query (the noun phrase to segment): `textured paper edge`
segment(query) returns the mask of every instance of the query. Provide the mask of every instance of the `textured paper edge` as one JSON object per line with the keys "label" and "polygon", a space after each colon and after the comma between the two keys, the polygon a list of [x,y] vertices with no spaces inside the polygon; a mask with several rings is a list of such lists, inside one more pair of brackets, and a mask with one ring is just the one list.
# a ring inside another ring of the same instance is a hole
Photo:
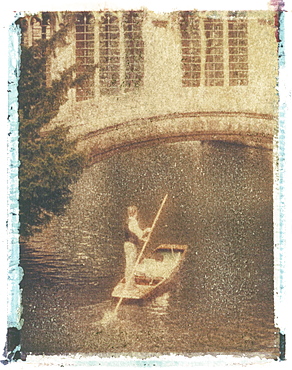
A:
{"label": "textured paper edge", "polygon": [[[279,167],[275,179],[278,189],[274,192],[275,198],[274,209],[276,210],[274,219],[276,228],[275,235],[275,266],[279,264],[279,268],[275,272],[276,316],[276,324],[284,334],[289,330],[289,320],[287,316],[287,308],[289,301],[289,289],[286,282],[291,280],[288,271],[291,259],[291,252],[287,249],[291,236],[291,196],[288,189],[292,189],[291,177],[289,173],[291,150],[291,128],[288,124],[291,120],[291,81],[289,81],[289,72],[291,65],[291,52],[285,48],[285,64],[280,63],[280,76],[279,80],[280,92],[279,131],[279,144],[278,148],[279,160]],[[21,278],[22,271],[17,268],[18,263],[17,230],[18,221],[17,200],[17,168],[18,164],[17,153],[17,134],[15,130],[17,123],[17,113],[15,117],[15,109],[17,112],[17,98],[15,90],[15,80],[10,87],[15,91],[9,94],[9,100],[3,110],[1,104],[2,122],[6,120],[8,114],[7,105],[13,107],[7,127],[1,133],[1,149],[3,153],[1,157],[7,161],[1,161],[1,199],[5,198],[3,204],[8,203],[8,208],[1,211],[1,252],[1,269],[1,291],[5,290],[6,282],[2,286],[2,281],[5,276],[4,272],[10,269],[11,273],[8,282],[12,284],[8,291],[7,300],[12,309],[8,307],[8,318],[9,326],[21,327],[20,317],[21,313],[20,295],[14,290]],[[168,1],[168,6],[150,1],[151,5],[146,0],[141,2],[147,7],[156,11],[158,4],[161,10],[168,11],[170,6],[171,10],[183,8],[182,2],[174,1],[175,5]],[[288,35],[292,33],[291,28],[292,19],[288,1],[284,7],[287,11],[284,15],[284,31],[286,35],[284,39],[289,40]],[[17,1],[10,5],[20,10],[24,6],[29,10],[43,10],[42,4],[31,6],[30,2],[21,3]],[[7,14],[9,18],[5,18],[5,10],[1,26],[5,25],[4,36],[15,15],[10,8]],[[13,64],[10,71],[9,80],[18,77],[15,73],[18,64]],[[17,52],[16,32],[14,31],[12,38],[16,49],[11,45],[10,53]],[[230,2],[222,1],[220,9],[224,8],[229,9],[233,8]],[[1,73],[1,92],[8,90],[3,85],[7,79],[3,78]],[[3,227],[3,222],[8,216],[10,229]],[[80,9],[80,5],[71,3],[66,8]],[[119,5],[126,9],[128,1],[118,1]],[[52,1],[48,10],[56,10],[57,6]],[[6,142],[7,132],[12,132],[8,138],[8,148]],[[109,7],[113,7],[117,2],[109,2]],[[250,9],[249,2],[245,1],[245,7]],[[5,197],[6,180],[8,185],[8,191]],[[92,9],[91,3],[86,3],[87,8]],[[287,353],[289,353],[289,341],[287,341]],[[62,2],[60,7],[66,6],[66,2]],[[138,7],[138,1],[129,3],[134,4]],[[121,365],[127,366],[121,358]],[[55,356],[58,364],[60,356]],[[4,336],[1,331],[1,344]],[[6,255],[5,249],[8,244],[8,250]],[[5,66],[2,70],[5,77]],[[5,239],[8,232],[8,243]],[[196,4],[192,2],[192,9]],[[8,168],[8,175],[6,169],[6,164]],[[1,330],[3,325],[1,319]],[[94,8],[97,6],[95,2]]]}

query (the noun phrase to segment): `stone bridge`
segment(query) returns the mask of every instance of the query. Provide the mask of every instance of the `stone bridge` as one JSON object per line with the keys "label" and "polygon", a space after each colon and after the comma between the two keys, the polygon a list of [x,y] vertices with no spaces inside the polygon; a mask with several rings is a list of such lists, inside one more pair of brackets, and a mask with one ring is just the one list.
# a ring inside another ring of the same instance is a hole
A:
{"label": "stone bridge", "polygon": [[276,117],[272,115],[246,112],[228,112],[216,111],[208,112],[205,111],[201,112],[192,112],[174,113],[134,119],[122,122],[89,132],[83,135],[80,141],[80,145],[89,150],[92,164],[116,153],[129,150],[140,147],[155,145],[162,143],[166,143],[192,140],[203,141],[223,141],[242,145],[272,149],[273,145],[274,128],[276,127]]}

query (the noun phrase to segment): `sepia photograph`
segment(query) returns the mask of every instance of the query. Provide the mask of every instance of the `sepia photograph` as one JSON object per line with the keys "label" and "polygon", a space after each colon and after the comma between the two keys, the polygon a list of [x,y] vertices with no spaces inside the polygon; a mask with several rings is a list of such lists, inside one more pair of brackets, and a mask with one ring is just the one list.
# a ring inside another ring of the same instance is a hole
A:
{"label": "sepia photograph", "polygon": [[3,363],[18,361],[22,363],[45,356],[97,356],[102,359],[124,357],[144,360],[174,355],[189,358],[224,355],[250,359],[255,356],[262,361],[285,360],[285,335],[277,309],[281,288],[281,189],[281,136],[279,80],[283,49],[284,2],[268,1],[265,8],[207,7],[196,1],[157,10],[143,2],[128,6],[126,1],[121,4],[50,10],[40,3],[36,12],[26,8],[24,3],[15,13],[10,28],[9,75],[11,108],[10,125],[10,184],[8,272],[10,283],[8,323]]}

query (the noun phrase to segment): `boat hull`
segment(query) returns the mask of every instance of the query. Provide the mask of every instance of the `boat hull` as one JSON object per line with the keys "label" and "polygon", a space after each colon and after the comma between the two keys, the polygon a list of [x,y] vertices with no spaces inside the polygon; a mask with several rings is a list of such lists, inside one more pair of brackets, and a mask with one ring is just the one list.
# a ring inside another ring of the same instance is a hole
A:
{"label": "boat hull", "polygon": [[117,284],[112,293],[112,297],[128,300],[142,300],[159,294],[168,289],[174,282],[174,278],[180,268],[185,256],[187,250],[187,246],[175,245],[162,245],[157,248],[149,258],[145,258],[138,264],[136,273],[135,274],[135,284],[129,287],[124,278]]}

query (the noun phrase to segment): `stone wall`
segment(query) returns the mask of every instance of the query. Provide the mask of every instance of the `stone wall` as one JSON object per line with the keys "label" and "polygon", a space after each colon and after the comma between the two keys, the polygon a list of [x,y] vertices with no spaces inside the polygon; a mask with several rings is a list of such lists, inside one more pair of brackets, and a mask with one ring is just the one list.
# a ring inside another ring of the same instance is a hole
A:
{"label": "stone wall", "polygon": [[[228,135],[230,140],[252,145],[256,142],[271,147],[277,112],[277,47],[275,23],[275,13],[271,11],[248,11],[244,13],[216,12],[192,12],[187,15],[193,19],[187,29],[199,36],[193,37],[192,47],[197,53],[195,69],[200,68],[198,87],[184,82],[188,67],[182,63],[191,52],[186,47],[189,35],[185,36],[185,29],[181,22],[182,13],[156,14],[146,10],[138,13],[141,21],[135,31],[132,23],[125,23],[125,12],[91,12],[90,22],[87,14],[82,26],[87,32],[86,37],[94,37],[94,48],[91,52],[97,67],[92,81],[93,96],[82,100],[76,96],[76,89],[69,90],[68,102],[63,106],[53,124],[65,124],[70,126],[72,135],[82,138],[83,146],[92,148],[95,153],[98,147],[105,151],[112,148],[159,139],[186,137],[215,139],[219,133],[224,141]],[[58,50],[51,66],[53,77],[57,77],[59,71],[73,64],[77,59],[78,39],[81,35],[73,13],[71,30],[68,39],[68,46]],[[237,65],[247,69],[247,79],[243,82],[229,79],[232,42],[238,45],[247,45],[246,62]],[[210,42],[222,49],[222,58],[221,82],[215,81],[215,85],[207,84],[208,68],[221,68],[217,62],[221,57],[215,53],[214,60],[207,66],[207,57],[212,51]],[[133,58],[139,57],[141,81],[132,88],[128,88],[126,77],[132,49]],[[119,53],[118,65],[109,65],[106,70],[102,57],[104,37],[108,37],[108,53]],[[119,78],[115,88],[106,94],[101,76],[104,71],[111,74],[111,79],[118,70]],[[228,23],[240,19],[245,23],[244,32],[234,30]],[[54,12],[55,28],[61,27],[63,14]],[[207,19],[211,26],[215,19],[220,26],[209,32],[206,23]],[[114,18],[115,26],[105,24],[104,19]],[[136,51],[127,46],[131,40],[136,47]],[[129,37],[129,29],[134,31]],[[251,140],[251,136],[259,137]]]}

